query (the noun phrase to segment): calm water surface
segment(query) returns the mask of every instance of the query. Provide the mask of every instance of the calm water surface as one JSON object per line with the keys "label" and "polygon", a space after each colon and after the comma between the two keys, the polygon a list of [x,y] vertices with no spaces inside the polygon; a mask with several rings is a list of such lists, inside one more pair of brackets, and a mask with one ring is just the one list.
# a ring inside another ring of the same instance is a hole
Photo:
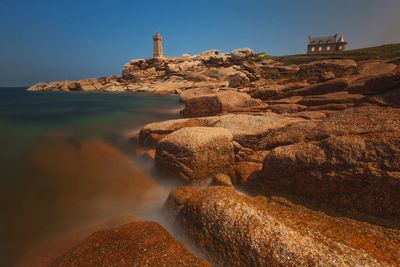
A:
{"label": "calm water surface", "polygon": [[0,153],[1,183],[0,190],[2,214],[0,229],[2,244],[0,248],[0,265],[8,266],[13,264],[27,248],[48,234],[74,222],[83,214],[94,216],[121,206],[131,199],[127,196],[136,193],[119,188],[119,184],[130,186],[129,177],[134,170],[125,166],[130,157],[127,136],[145,124],[179,117],[176,111],[182,108],[177,96],[141,94],[66,92],[27,92],[25,88],[0,88]]}

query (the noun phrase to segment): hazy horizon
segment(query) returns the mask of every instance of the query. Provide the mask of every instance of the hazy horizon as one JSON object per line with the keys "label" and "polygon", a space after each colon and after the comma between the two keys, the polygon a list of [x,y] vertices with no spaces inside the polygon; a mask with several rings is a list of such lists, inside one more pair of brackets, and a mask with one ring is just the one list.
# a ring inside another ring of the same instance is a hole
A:
{"label": "hazy horizon", "polygon": [[46,82],[57,80],[74,80],[120,74],[125,63],[137,58],[147,58],[152,56],[152,36],[157,30],[163,37],[164,56],[175,57],[185,54],[197,54],[206,50],[215,49],[226,52],[242,47],[250,47],[256,52],[265,52],[272,55],[305,54],[308,35],[315,36],[336,34],[343,35],[348,44],[348,49],[355,49],[393,43],[400,43],[400,32],[397,28],[400,24],[400,2],[396,0],[345,0],[326,2],[311,0],[304,2],[286,0],[277,2],[256,0],[250,1],[204,1],[198,2],[177,0],[173,2],[155,1],[145,3],[141,1],[56,1],[44,0],[32,2],[25,0],[0,0],[0,33],[3,37],[0,46],[0,87],[28,86],[41,81]]}

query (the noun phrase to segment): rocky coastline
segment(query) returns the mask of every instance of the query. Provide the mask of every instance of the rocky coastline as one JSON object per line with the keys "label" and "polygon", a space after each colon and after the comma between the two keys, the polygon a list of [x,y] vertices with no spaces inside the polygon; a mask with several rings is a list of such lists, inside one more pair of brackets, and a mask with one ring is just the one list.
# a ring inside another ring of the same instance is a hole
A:
{"label": "rocky coastline", "polygon": [[400,53],[387,57],[358,61],[347,59],[329,59],[300,64],[287,64],[264,57],[255,56],[251,49],[241,48],[226,54],[213,50],[193,56],[185,55],[179,58],[154,58],[134,60],[126,64],[121,76],[36,84],[27,90],[131,92],[144,92],[178,94],[185,105],[181,119],[148,124],[129,139],[136,147],[138,157],[154,163],[156,171],[176,184],[162,208],[165,219],[174,236],[191,243],[198,251],[197,257],[188,251],[158,224],[151,222],[136,222],[97,232],[54,261],[54,266],[68,266],[95,263],[105,259],[111,265],[219,266],[397,266],[400,259]]}

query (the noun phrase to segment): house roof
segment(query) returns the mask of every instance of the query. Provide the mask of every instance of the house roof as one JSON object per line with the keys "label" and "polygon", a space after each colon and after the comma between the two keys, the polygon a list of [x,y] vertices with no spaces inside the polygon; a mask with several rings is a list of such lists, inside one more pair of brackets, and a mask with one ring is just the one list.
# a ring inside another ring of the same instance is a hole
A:
{"label": "house roof", "polygon": [[337,34],[330,36],[313,37],[309,37],[308,43],[309,45],[314,44],[323,44],[332,43],[336,43]]}

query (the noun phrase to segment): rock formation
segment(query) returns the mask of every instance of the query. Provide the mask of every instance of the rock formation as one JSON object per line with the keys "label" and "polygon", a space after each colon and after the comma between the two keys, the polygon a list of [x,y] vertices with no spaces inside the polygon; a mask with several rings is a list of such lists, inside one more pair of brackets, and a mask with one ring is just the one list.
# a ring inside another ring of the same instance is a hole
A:
{"label": "rock formation", "polygon": [[182,187],[172,190],[164,209],[169,213],[171,223],[178,228],[183,228],[182,232],[200,247],[209,260],[219,266],[329,266],[382,265],[397,264],[395,260],[400,258],[399,249],[400,245],[399,232],[341,217],[331,217],[323,213],[299,206],[281,198],[247,197],[225,187],[216,187],[212,186],[202,190]]}
{"label": "rock formation", "polygon": [[233,172],[234,154],[232,141],[233,137],[231,133],[225,129],[213,127],[212,128],[204,127],[188,127],[176,131],[165,138],[157,145],[156,154],[156,166],[164,175],[171,176],[177,176],[187,183],[191,183],[212,177],[212,175],[219,173],[231,174]]}
{"label": "rock formation", "polygon": [[[400,112],[400,53],[390,57],[358,61],[347,59],[328,59],[299,64],[290,64],[256,56],[251,49],[243,48],[225,54],[213,49],[194,56],[184,55],[179,58],[155,58],[134,60],[126,64],[121,76],[60,82],[42,83],[33,86],[29,90],[93,91],[120,91],[170,93],[178,94],[185,107],[181,113],[185,118],[145,125],[131,140],[138,145],[137,154],[155,162],[155,168],[163,179],[172,178],[180,184],[191,185],[171,190],[163,209],[168,222],[175,227],[175,234],[194,243],[212,264],[219,266],[372,266],[398,265],[400,261]],[[70,252],[71,259],[91,260],[83,255],[85,247],[99,251],[93,245],[98,239],[104,249],[115,249],[95,236],[83,245]],[[141,237],[130,232],[132,225],[121,230],[141,241]],[[168,255],[162,263],[177,262]],[[120,235],[114,232],[103,232],[106,236]],[[138,255],[137,261],[148,260]],[[202,263],[190,258],[190,262]],[[153,227],[145,224],[139,227]]]}

